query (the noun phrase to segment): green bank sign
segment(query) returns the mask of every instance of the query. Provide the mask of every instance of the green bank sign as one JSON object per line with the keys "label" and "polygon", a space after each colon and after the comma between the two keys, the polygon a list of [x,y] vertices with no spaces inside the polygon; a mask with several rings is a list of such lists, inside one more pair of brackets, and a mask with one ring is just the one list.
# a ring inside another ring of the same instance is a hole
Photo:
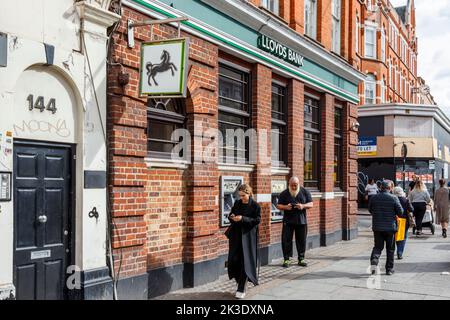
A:
{"label": "green bank sign", "polygon": [[264,35],[260,34],[258,37],[257,47],[261,49],[297,67],[303,67],[303,61],[304,57],[297,52],[291,49]]}

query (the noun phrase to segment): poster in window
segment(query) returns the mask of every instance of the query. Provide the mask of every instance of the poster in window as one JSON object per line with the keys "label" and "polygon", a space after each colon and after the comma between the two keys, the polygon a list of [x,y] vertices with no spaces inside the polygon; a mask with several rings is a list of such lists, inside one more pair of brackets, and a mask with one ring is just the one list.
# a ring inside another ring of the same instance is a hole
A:
{"label": "poster in window", "polygon": [[146,42],[141,45],[140,91],[140,96],[167,97],[186,97],[187,87],[187,73],[189,42],[187,38]]}
{"label": "poster in window", "polygon": [[221,195],[220,211],[221,217],[220,226],[222,227],[230,225],[228,218],[235,201],[239,200],[239,194],[238,189],[243,183],[243,177],[229,176],[221,176],[221,190],[220,197]]}

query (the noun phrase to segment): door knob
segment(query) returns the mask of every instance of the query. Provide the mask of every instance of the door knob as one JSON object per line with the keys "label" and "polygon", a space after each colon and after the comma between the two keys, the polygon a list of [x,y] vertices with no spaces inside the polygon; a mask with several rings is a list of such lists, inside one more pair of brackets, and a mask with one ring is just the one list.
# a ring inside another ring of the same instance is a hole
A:
{"label": "door knob", "polygon": [[47,216],[45,215],[41,215],[38,217],[38,221],[43,224],[44,223],[48,222],[47,221]]}

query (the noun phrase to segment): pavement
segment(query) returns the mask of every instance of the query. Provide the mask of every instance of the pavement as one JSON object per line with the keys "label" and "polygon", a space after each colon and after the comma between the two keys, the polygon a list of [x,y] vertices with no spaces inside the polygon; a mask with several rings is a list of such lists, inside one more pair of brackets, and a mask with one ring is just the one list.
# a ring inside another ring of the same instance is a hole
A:
{"label": "pavement", "polygon": [[[413,236],[410,229],[403,260],[395,260],[395,274],[391,276],[385,275],[385,250],[380,260],[379,269],[376,275],[371,275],[369,259],[373,244],[373,234],[371,230],[371,217],[363,211],[358,214],[359,222],[359,235],[357,239],[350,241],[342,241],[327,247],[320,247],[307,251],[306,258],[309,263],[308,267],[301,267],[294,264],[288,268],[281,268],[282,259],[273,261],[268,265],[262,266],[260,272],[260,285],[256,286],[249,284],[245,300],[388,300],[392,299],[407,300],[450,300],[450,239],[441,237],[441,228],[437,225],[435,235],[431,235],[430,229],[423,229],[425,234],[419,237]],[[215,281],[198,287],[179,290],[156,298],[162,300],[233,300],[236,287],[234,280],[229,280],[225,274]]]}

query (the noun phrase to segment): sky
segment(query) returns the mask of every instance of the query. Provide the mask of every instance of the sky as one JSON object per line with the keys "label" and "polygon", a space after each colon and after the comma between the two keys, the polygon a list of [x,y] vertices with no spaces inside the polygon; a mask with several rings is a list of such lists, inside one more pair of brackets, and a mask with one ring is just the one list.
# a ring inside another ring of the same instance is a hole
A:
{"label": "sky", "polygon": [[[450,116],[450,0],[415,0],[416,14],[416,32],[418,39],[418,75],[422,77],[431,88],[431,94],[434,98],[437,104]],[[394,7],[406,5],[407,0],[389,0]]]}

